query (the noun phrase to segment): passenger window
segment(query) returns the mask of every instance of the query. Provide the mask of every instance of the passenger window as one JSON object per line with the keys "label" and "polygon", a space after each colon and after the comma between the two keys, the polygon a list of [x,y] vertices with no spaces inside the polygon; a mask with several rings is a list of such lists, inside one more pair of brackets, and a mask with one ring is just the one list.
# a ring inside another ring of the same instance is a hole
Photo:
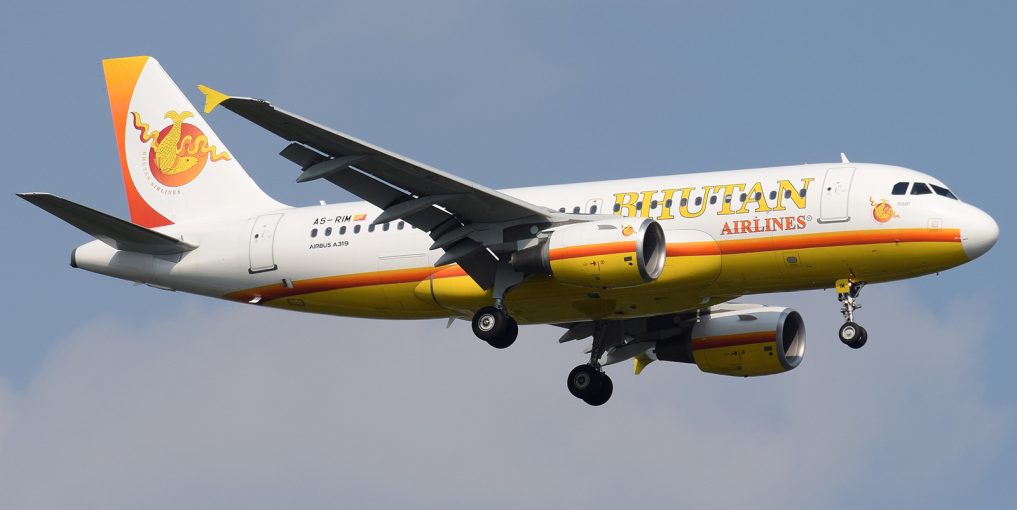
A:
{"label": "passenger window", "polygon": [[581,211],[581,210],[580,206],[575,206],[573,209],[573,213],[575,214],[579,214]]}
{"label": "passenger window", "polygon": [[312,238],[317,237],[318,231],[317,227],[311,230],[311,236]]}
{"label": "passenger window", "polygon": [[620,211],[620,204],[616,203],[613,207],[613,212],[617,213],[618,212]]}
{"label": "passenger window", "polygon": [[920,195],[931,194],[932,192],[928,186],[924,183],[914,183],[911,191],[911,195]]}
{"label": "passenger window", "polygon": [[354,234],[359,234],[361,230],[361,225],[356,225],[353,230]]}
{"label": "passenger window", "polygon": [[957,200],[957,198],[949,189],[935,185],[936,184],[930,184],[936,194],[952,199]]}
{"label": "passenger window", "polygon": [[745,202],[747,198],[747,194],[746,193],[742,193],[740,196],[740,202]]}
{"label": "passenger window", "polygon": [[806,197],[807,191],[807,189],[806,188],[802,188],[800,191],[800,195],[802,198]]}
{"label": "passenger window", "polygon": [[383,224],[383,231],[388,231],[390,227],[390,223],[387,222]]}
{"label": "passenger window", "polygon": [[345,235],[347,228],[346,226],[341,226],[339,229],[339,235]]}
{"label": "passenger window", "polygon": [[898,182],[893,186],[891,194],[896,195],[906,195],[909,184],[908,182]]}
{"label": "passenger window", "polygon": [[650,204],[651,211],[652,209],[656,209],[658,205],[658,201],[656,200],[652,200]]}
{"label": "passenger window", "polygon": [[403,221],[399,221],[401,222],[398,222],[397,227],[398,230],[403,230],[405,225]]}
{"label": "passenger window", "polygon": [[695,205],[698,206],[700,206],[701,205],[703,201],[703,197],[696,197],[695,201]]}
{"label": "passenger window", "polygon": [[590,207],[590,211],[589,214],[596,214],[598,210],[598,206],[597,205],[593,205]]}
{"label": "passenger window", "polygon": [[672,199],[668,199],[665,203],[665,205],[667,208],[671,208],[673,204],[673,200]]}
{"label": "passenger window", "polygon": [[565,213],[566,209],[563,207],[562,207],[557,210],[561,213]]}
{"label": "passenger window", "polygon": [[717,200],[717,196],[715,195],[714,195],[710,197],[709,202],[711,204],[716,204]]}
{"label": "passenger window", "polygon": [[680,206],[683,207],[687,207],[688,203],[688,199],[686,198],[682,198],[680,201]]}
{"label": "passenger window", "polygon": [[789,190],[785,190],[784,195],[784,199],[790,199],[791,193],[791,191]]}
{"label": "passenger window", "polygon": [[376,226],[373,224],[372,224],[368,226],[368,232],[374,232]]}
{"label": "passenger window", "polygon": [[732,199],[732,195],[725,195],[724,201],[726,202],[724,203],[731,203]]}
{"label": "passenger window", "polygon": [[771,200],[775,200],[777,196],[777,191],[771,191],[769,195],[769,199]]}
{"label": "passenger window", "polygon": [[636,208],[637,212],[640,211],[641,211],[643,203],[642,201],[638,201],[636,204]]}
{"label": "passenger window", "polygon": [[325,230],[324,234],[326,237],[331,236],[332,232],[332,228],[331,227],[327,227]]}

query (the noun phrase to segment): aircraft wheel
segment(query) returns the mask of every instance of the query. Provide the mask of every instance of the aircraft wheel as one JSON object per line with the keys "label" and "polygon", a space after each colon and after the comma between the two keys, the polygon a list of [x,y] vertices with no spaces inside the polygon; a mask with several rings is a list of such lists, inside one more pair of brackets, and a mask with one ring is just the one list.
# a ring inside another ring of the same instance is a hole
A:
{"label": "aircraft wheel", "polygon": [[867,341],[867,330],[863,327],[859,326],[860,330],[860,334],[854,343],[848,345],[854,349],[858,349],[865,345]]}
{"label": "aircraft wheel", "polygon": [[844,323],[839,330],[839,338],[844,344],[852,348],[857,349],[863,346],[867,340],[867,333],[864,328],[857,324],[849,321]]}
{"label": "aircraft wheel", "polygon": [[591,365],[579,365],[572,370],[569,375],[567,381],[567,385],[570,392],[573,396],[584,400],[597,396],[606,377]]}
{"label": "aircraft wheel", "polygon": [[596,395],[583,399],[586,403],[592,406],[600,406],[607,402],[610,398],[613,392],[613,383],[609,376],[603,373],[598,373],[602,380],[600,388]]}
{"label": "aircraft wheel", "polygon": [[518,334],[518,324],[510,317],[505,317],[506,325],[505,330],[500,337],[492,339],[487,341],[491,346],[497,349],[504,349],[512,345],[516,339]]}
{"label": "aircraft wheel", "polygon": [[474,316],[472,322],[472,329],[476,336],[496,348],[502,349],[507,347],[513,343],[518,333],[518,328],[514,320],[499,309],[492,307],[486,307],[479,310]]}

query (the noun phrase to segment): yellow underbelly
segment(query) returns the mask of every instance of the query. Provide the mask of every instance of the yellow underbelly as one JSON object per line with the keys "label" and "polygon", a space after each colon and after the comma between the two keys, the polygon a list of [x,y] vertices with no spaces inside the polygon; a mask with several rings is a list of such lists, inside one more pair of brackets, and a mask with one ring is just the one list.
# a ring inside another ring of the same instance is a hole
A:
{"label": "yellow underbelly", "polygon": [[[968,261],[957,235],[937,235],[899,236],[904,240],[887,242],[887,236],[850,238],[796,235],[796,243],[774,238],[737,241],[722,241],[713,246],[685,244],[669,245],[665,270],[657,281],[624,289],[594,289],[561,284],[550,277],[535,276],[511,290],[504,302],[512,315],[522,324],[658,315],[703,307],[747,294],[832,287],[836,279],[847,278],[869,282],[887,281],[937,272]],[[484,291],[456,265],[441,268],[423,267],[319,278],[293,282],[292,289],[279,284],[231,293],[227,298],[245,302],[259,296],[267,306],[317,313],[367,317],[409,319],[472,315],[474,310],[492,303],[491,291]],[[883,242],[864,243],[858,241],[874,240]]]}

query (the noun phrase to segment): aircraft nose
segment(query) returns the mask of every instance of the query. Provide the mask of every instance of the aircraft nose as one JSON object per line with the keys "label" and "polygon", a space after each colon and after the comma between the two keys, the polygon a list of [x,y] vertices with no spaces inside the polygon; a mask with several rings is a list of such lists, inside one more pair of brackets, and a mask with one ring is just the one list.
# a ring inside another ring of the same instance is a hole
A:
{"label": "aircraft nose", "polygon": [[979,209],[972,207],[972,211],[968,213],[966,218],[962,225],[961,234],[962,246],[969,259],[974,259],[982,255],[994,246],[998,238],[999,232],[998,225],[992,217]]}

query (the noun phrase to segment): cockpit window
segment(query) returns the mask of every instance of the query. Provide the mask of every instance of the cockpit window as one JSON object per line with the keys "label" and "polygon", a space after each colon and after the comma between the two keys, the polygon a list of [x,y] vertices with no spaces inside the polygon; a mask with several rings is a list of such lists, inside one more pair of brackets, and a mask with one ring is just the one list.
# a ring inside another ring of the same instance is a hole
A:
{"label": "cockpit window", "polygon": [[936,194],[952,199],[957,200],[957,198],[949,189],[935,185],[936,184],[930,184]]}
{"label": "cockpit window", "polygon": [[931,194],[932,192],[928,185],[924,183],[915,183],[911,191],[911,195],[918,195]]}
{"label": "cockpit window", "polygon": [[892,191],[892,195],[905,195],[907,191],[908,187],[910,183],[906,182],[899,182],[893,186]]}

